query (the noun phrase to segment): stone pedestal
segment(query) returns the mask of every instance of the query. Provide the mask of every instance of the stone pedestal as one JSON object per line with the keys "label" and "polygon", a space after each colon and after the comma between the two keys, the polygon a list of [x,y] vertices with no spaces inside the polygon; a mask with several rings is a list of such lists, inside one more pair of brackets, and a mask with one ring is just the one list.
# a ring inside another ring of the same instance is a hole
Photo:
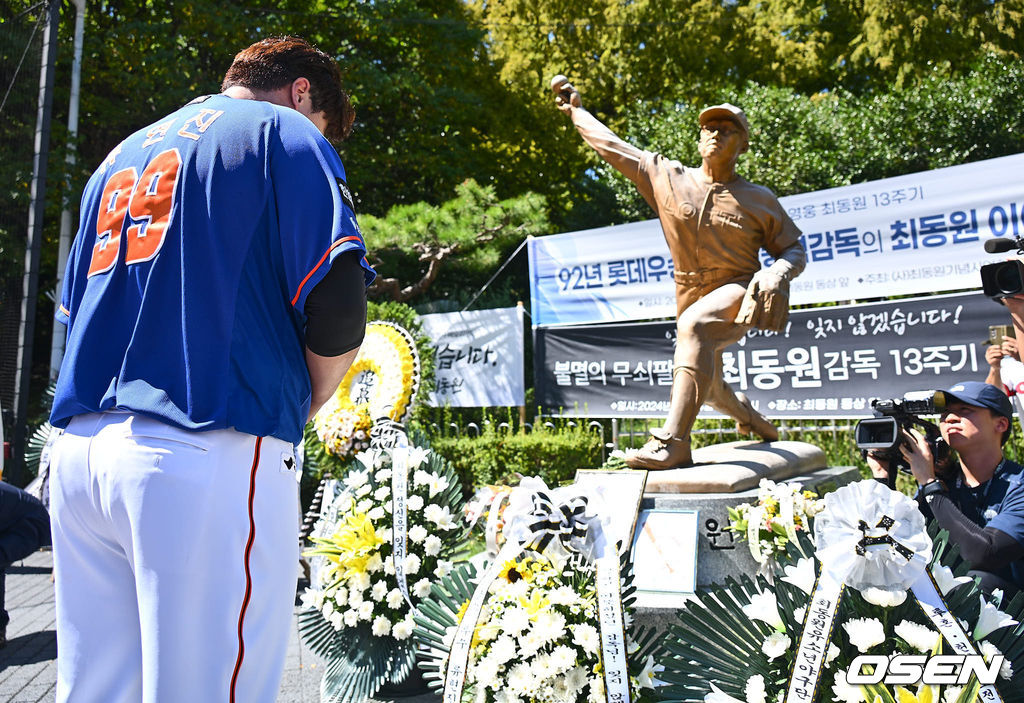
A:
{"label": "stone pedestal", "polygon": [[[744,461],[650,473],[641,509],[683,510],[698,511],[697,559],[696,583],[699,588],[722,582],[726,576],[755,575],[760,567],[754,560],[745,541],[738,540],[733,533],[725,530],[729,523],[728,507],[756,502],[758,484],[762,475],[779,483],[793,483],[822,495],[859,479],[860,475],[856,467],[834,467],[791,470],[785,467],[780,474],[767,475],[760,465]],[[788,454],[805,457],[811,466],[814,453],[791,445],[811,446],[796,442],[775,442],[770,445],[762,443],[737,443],[710,448],[725,453],[740,450],[750,456],[753,451],[771,452],[780,444],[778,456]],[[643,610],[653,609],[649,615],[669,615],[687,599],[686,595],[639,592],[637,606]],[[728,481],[750,486],[737,492],[682,492],[679,488],[692,485],[705,486],[717,481],[714,473],[721,473]],[[758,477],[741,476],[745,471]]]}

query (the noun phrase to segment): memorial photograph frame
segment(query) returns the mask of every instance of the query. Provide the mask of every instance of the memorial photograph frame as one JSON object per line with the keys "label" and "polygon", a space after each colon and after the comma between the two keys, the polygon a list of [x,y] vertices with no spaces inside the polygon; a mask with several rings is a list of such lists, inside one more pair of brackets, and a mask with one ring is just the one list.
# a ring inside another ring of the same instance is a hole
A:
{"label": "memorial photograph frame", "polygon": [[[700,523],[700,511],[696,509],[649,508],[640,511],[631,547],[634,570],[634,583],[643,605],[651,606],[660,605],[677,606],[679,602],[692,596],[696,593]],[[675,584],[666,589],[662,584]]]}
{"label": "memorial photograph frame", "polygon": [[624,546],[631,547],[638,520],[645,489],[648,472],[644,470],[624,469],[620,470],[578,469],[574,478],[574,484],[589,489],[598,489],[613,490],[612,494],[618,496],[626,496],[625,500],[617,500],[608,506],[614,511],[610,516],[613,539],[622,542]]}

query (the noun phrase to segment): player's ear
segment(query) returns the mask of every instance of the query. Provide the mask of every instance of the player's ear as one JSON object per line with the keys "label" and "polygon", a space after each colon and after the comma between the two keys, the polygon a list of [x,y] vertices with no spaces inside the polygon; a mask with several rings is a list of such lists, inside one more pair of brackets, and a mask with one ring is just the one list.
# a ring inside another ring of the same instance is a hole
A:
{"label": "player's ear", "polygon": [[299,77],[292,82],[290,89],[290,96],[293,108],[298,109],[303,102],[311,100],[310,89],[311,85],[308,79],[304,77]]}

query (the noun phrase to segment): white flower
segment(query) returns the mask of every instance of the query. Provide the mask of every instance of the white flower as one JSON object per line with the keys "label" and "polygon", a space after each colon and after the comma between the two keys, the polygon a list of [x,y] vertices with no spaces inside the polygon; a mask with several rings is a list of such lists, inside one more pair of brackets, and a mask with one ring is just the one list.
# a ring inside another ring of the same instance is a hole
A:
{"label": "white flower", "polygon": [[589,654],[596,654],[598,650],[600,642],[599,636],[595,627],[589,624],[584,623],[582,624],[572,625],[568,628],[573,632],[573,643],[581,647]]}
{"label": "white flower", "polygon": [[747,703],[766,703],[766,691],[764,679],[762,675],[756,675],[751,677],[747,680],[744,692],[746,697]]}
{"label": "white flower", "polygon": [[[995,656],[1002,655],[1002,653],[995,645],[988,641],[984,641],[979,644],[979,649],[987,662],[991,662]],[[1012,678],[1013,674],[1013,670],[1010,661],[1004,659],[1000,669],[999,676],[1008,680]]]}
{"label": "white flower", "polygon": [[897,606],[903,603],[907,597],[907,592],[902,589],[886,589],[871,586],[861,590],[861,594],[866,601],[877,606],[889,608]]}
{"label": "white flower", "polygon": [[350,588],[357,588],[360,590],[366,590],[370,588],[371,580],[370,575],[364,572],[355,575],[349,580]]}
{"label": "white flower", "polygon": [[872,647],[883,642],[885,638],[884,630],[881,622],[874,618],[860,618],[850,620],[843,624],[851,642],[860,652],[865,653]]}
{"label": "white flower", "polygon": [[[364,484],[355,490],[355,494],[357,498],[363,498],[371,493],[372,487],[368,484]],[[358,505],[364,505],[369,506],[371,502],[368,498],[364,500],[360,501]],[[362,508],[361,511],[364,512],[369,508]]]}
{"label": "white flower", "polygon": [[521,703],[520,698],[513,693],[509,688],[503,688],[495,692],[495,703]]}
{"label": "white flower", "polygon": [[395,573],[394,562],[393,555],[384,561],[384,573],[388,575],[394,575]]}
{"label": "white flower", "polygon": [[778,632],[773,632],[764,641],[761,648],[762,652],[767,656],[769,660],[773,660],[786,652],[792,643],[790,638],[785,634]]}
{"label": "white flower", "polygon": [[329,620],[335,609],[335,606],[333,601],[328,600],[323,604],[322,609],[322,613],[324,618]]}
{"label": "white flower", "polygon": [[782,577],[782,580],[795,586],[807,594],[811,594],[815,584],[814,560],[809,558],[801,558],[795,566],[789,564],[784,567],[785,576]]}
{"label": "white flower", "polygon": [[498,684],[498,672],[499,664],[490,656],[486,656],[477,661],[471,670],[471,680],[474,680],[478,685],[478,695],[482,692],[486,698],[486,687],[492,687]]}
{"label": "white flower", "polygon": [[353,627],[358,623],[359,615],[358,611],[353,609],[345,611],[343,619],[346,626]]}
{"label": "white flower", "polygon": [[974,629],[973,636],[976,641],[981,640],[997,629],[1018,624],[1018,622],[986,601],[985,597],[979,593],[981,604],[981,608],[977,623]]}
{"label": "white flower", "polygon": [[962,692],[963,686],[946,685],[943,691],[942,698],[942,703],[955,703]]}
{"label": "white flower", "polygon": [[442,545],[441,539],[434,535],[428,535],[424,542],[424,551],[426,556],[434,556],[438,555],[441,549]]}
{"label": "white flower", "polygon": [[637,676],[638,683],[642,687],[653,689],[662,683],[655,678],[655,674],[665,670],[664,665],[656,665],[653,655],[648,655],[645,661],[642,669]]}
{"label": "white flower", "polygon": [[847,672],[838,672],[835,677],[832,689],[833,697],[832,701],[841,701],[844,703],[863,703],[864,699],[859,685],[851,685],[846,681]]}
{"label": "white flower", "polygon": [[[362,513],[367,513],[374,507],[372,501],[368,499],[365,499],[358,502],[355,507],[355,511]],[[369,486],[365,486],[366,489],[369,490]]]}
{"label": "white flower", "polygon": [[434,571],[434,575],[439,578],[443,578],[451,572],[453,568],[453,562],[446,560],[438,560],[437,566]]}
{"label": "white flower", "polygon": [[517,635],[527,629],[530,623],[529,616],[526,610],[518,606],[515,606],[506,610],[501,616],[501,628],[510,634]]}
{"label": "white flower", "polygon": [[939,566],[931,571],[933,577],[941,592],[945,597],[952,589],[961,584],[969,583],[973,580],[967,576],[954,577],[951,568],[944,566]]}
{"label": "white flower", "polygon": [[603,676],[597,676],[589,678],[589,683],[590,689],[588,697],[588,703],[605,703],[605,689]]}
{"label": "white flower", "polygon": [[410,510],[417,511],[422,509],[424,504],[424,500],[421,496],[417,495],[412,495],[408,497],[407,506]]}
{"label": "white flower", "polygon": [[349,592],[348,605],[352,608],[357,608],[364,602],[364,595],[362,591],[352,587]]}
{"label": "white flower", "polygon": [[378,615],[373,621],[372,626],[372,634],[375,636],[385,636],[391,631],[391,623],[388,618],[382,615]]}
{"label": "white flower", "polygon": [[415,575],[419,570],[421,565],[421,561],[419,556],[413,553],[408,553],[405,558],[405,572],[409,575]]}
{"label": "white flower", "polygon": [[456,527],[449,509],[447,506],[440,506],[436,504],[429,504],[424,510],[424,517],[442,529],[449,530]]}
{"label": "white flower", "polygon": [[344,625],[344,621],[343,617],[341,613],[336,611],[329,620],[330,624],[334,627],[335,630],[340,630]]}
{"label": "white flower", "polygon": [[359,619],[365,621],[370,621],[373,615],[373,603],[370,601],[363,601],[358,608]]}
{"label": "white flower", "polygon": [[391,533],[393,532],[391,527],[387,527],[377,531],[378,534],[382,540],[386,543],[391,543],[393,534]]}
{"label": "white flower", "polygon": [[379,553],[374,553],[367,561],[365,567],[367,574],[360,574],[360,576],[367,576],[371,573],[376,573],[384,568],[383,561]]}
{"label": "white flower", "polygon": [[394,587],[386,596],[386,601],[388,606],[393,609],[398,609],[404,602],[404,598],[400,590]]}
{"label": "white flower", "polygon": [[428,536],[427,530],[421,525],[414,525],[408,532],[408,537],[412,542],[417,544],[422,542]]}
{"label": "white flower", "polygon": [[548,594],[548,600],[555,605],[572,605],[578,602],[579,596],[572,587],[564,585],[552,590]]}
{"label": "white flower", "polygon": [[826,656],[826,665],[830,664],[840,655],[841,651],[839,647],[832,643],[830,643]]}
{"label": "white flower", "polygon": [[923,653],[928,653],[933,650],[938,640],[939,633],[926,626],[906,620],[896,626],[894,629],[895,634],[903,639],[909,645],[915,649]]}
{"label": "white flower", "polygon": [[784,630],[784,624],[778,611],[777,601],[774,593],[768,591],[751,596],[751,602],[741,607],[743,611],[750,619],[762,620],[776,629],[782,631]]}
{"label": "white flower", "polygon": [[494,642],[488,655],[489,658],[493,658],[499,665],[513,659],[517,656],[517,648],[514,640],[507,635],[503,635]]}
{"label": "white flower", "polygon": [[388,591],[387,585],[385,581],[381,580],[374,584],[371,590],[371,596],[375,602],[381,601],[386,595]]}
{"label": "white flower", "polygon": [[564,677],[565,685],[567,693],[567,697],[570,701],[574,701],[580,690],[586,685],[587,679],[587,669],[582,666],[577,666],[570,670]]}
{"label": "white flower", "polygon": [[429,497],[433,498],[439,493],[445,490],[449,484],[448,479],[444,477],[432,472],[429,476],[427,484]]}
{"label": "white flower", "polygon": [[413,483],[414,487],[418,487],[422,486],[427,485],[429,479],[429,475],[426,471],[422,470],[416,470],[413,474]]}
{"label": "white flower", "polygon": [[421,465],[426,459],[429,456],[430,450],[422,447],[411,447],[408,451],[408,467],[412,469]]}
{"label": "white flower", "polygon": [[351,471],[344,477],[343,481],[350,490],[355,490],[366,484],[368,480],[369,470],[365,470],[363,471]]}
{"label": "white flower", "polygon": [[430,594],[431,587],[431,583],[429,579],[423,578],[416,582],[413,588],[413,594],[418,598],[423,598]]}
{"label": "white flower", "polygon": [[558,639],[564,635],[566,621],[564,616],[556,611],[552,610],[548,610],[538,614],[534,627],[534,630],[541,639],[546,642]]}
{"label": "white flower", "polygon": [[528,657],[537,652],[546,643],[535,630],[526,630],[518,639],[519,646],[521,655]]}
{"label": "white flower", "polygon": [[375,473],[374,478],[377,483],[383,483],[391,479],[392,474],[392,470],[389,468],[383,468]]}
{"label": "white flower", "polygon": [[383,507],[377,506],[369,511],[367,515],[371,520],[376,521],[383,519],[386,513]]}
{"label": "white flower", "polygon": [[549,669],[553,675],[559,675],[569,670],[576,663],[576,653],[574,649],[565,645],[557,645],[552,651],[548,659],[549,665]]}
{"label": "white flower", "polygon": [[390,488],[387,484],[379,487],[374,491],[374,497],[377,501],[382,502],[389,498],[390,494]]}
{"label": "white flower", "polygon": [[704,703],[746,703],[723,692],[712,682],[710,682],[711,692],[707,693],[704,698]]}
{"label": "white flower", "polygon": [[392,636],[396,639],[401,640],[408,639],[412,634],[414,627],[410,621],[406,620],[402,620],[394,625],[391,631]]}
{"label": "white flower", "polygon": [[522,663],[513,667],[510,671],[507,677],[508,686],[516,693],[528,696],[533,692],[537,682],[528,665]]}

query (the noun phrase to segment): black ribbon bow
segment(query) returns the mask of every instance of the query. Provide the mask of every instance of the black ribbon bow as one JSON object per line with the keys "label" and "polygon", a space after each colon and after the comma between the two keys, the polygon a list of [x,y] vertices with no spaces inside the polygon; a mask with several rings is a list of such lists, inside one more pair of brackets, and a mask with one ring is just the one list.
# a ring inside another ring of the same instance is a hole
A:
{"label": "black ribbon bow", "polygon": [[869,536],[867,533],[870,528],[864,520],[859,520],[859,528],[863,536],[856,546],[856,553],[861,556],[865,555],[867,547],[881,545],[888,545],[909,561],[914,557],[914,551],[896,541],[888,531],[896,524],[894,519],[884,514],[875,527],[886,530],[886,534],[879,536]]}
{"label": "black ribbon bow", "polygon": [[528,525],[533,535],[526,547],[542,553],[556,536],[567,551],[579,551],[570,544],[573,538],[583,539],[586,534],[586,525],[583,519],[587,506],[587,498],[583,496],[576,496],[556,506],[546,492],[539,491],[531,495],[533,506],[529,516],[535,520]]}

